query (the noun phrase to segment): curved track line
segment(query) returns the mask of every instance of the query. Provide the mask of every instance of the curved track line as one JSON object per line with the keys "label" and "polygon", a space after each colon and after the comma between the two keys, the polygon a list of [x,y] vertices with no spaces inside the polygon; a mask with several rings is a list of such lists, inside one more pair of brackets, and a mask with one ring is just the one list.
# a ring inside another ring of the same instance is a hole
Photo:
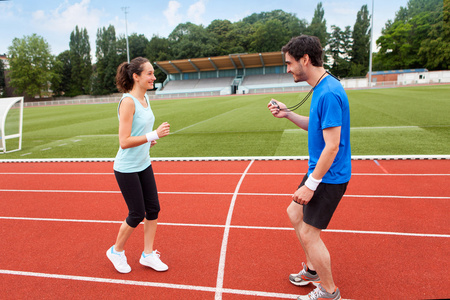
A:
{"label": "curved track line", "polygon": [[241,177],[237,185],[234,193],[232,199],[229,209],[227,217],[221,249],[219,264],[217,279],[216,287],[215,300],[222,300],[223,286],[224,274],[226,254],[231,221],[236,199],[241,185],[247,173],[254,161],[252,160],[248,165]]}

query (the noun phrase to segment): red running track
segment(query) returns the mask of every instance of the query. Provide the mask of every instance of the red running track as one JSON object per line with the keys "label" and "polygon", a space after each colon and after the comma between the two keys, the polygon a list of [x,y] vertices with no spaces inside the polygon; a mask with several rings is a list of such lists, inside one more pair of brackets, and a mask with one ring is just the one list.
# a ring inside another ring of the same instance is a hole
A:
{"label": "red running track", "polygon": [[[68,163],[0,163],[0,240],[2,252],[0,256],[0,299],[58,299],[62,298],[87,299],[118,298],[142,299],[295,299],[297,295],[308,293],[313,287],[295,287],[287,281],[288,274],[299,271],[304,257],[286,214],[286,208],[306,169],[306,161],[202,161],[198,162],[153,162],[160,196],[161,212],[155,245],[170,268],[167,272],[159,273],[140,265],[138,261],[143,248],[142,225],[136,229],[126,246],[126,253],[133,272],[126,274],[118,274],[104,254],[114,242],[120,224],[126,216],[127,210],[114,178],[111,163],[102,162]],[[448,217],[450,194],[450,160],[390,160],[382,161],[353,161],[353,176],[347,191],[328,228],[322,236],[332,256],[334,279],[345,299],[428,299],[449,297],[450,222]]]}

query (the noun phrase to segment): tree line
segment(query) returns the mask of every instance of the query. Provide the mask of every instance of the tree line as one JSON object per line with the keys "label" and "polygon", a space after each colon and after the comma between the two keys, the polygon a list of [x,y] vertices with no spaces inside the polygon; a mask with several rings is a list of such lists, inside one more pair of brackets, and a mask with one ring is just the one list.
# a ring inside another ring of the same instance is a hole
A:
{"label": "tree line", "polygon": [[[343,28],[333,25],[328,33],[322,3],[318,3],[310,23],[304,19],[300,19],[294,14],[278,10],[256,13],[234,23],[227,20],[214,20],[208,26],[198,25],[188,22],[179,24],[166,38],[155,35],[149,40],[142,34],[133,33],[128,38],[130,59],[140,56],[146,57],[151,61],[160,61],[226,55],[236,53],[253,53],[278,51],[294,36],[305,34],[317,36],[320,40],[326,54],[324,59],[326,68],[338,77],[352,77],[365,76],[369,69],[369,58],[371,31],[371,18],[367,5],[363,5],[357,13],[354,25]],[[117,92],[115,85],[115,76],[118,65],[127,59],[126,36],[117,36],[113,25],[97,29],[95,48],[95,63],[92,63],[91,50],[87,29],[76,26],[70,36],[69,49],[54,57],[50,52],[50,48],[44,39],[36,34],[13,39],[12,44],[8,49],[10,85],[15,88],[17,93],[41,96],[51,90],[54,95],[76,96],[81,95],[103,95]],[[373,55],[373,71],[382,70],[420,68],[435,70],[448,69],[450,60],[450,45],[449,0],[409,0],[406,7],[400,7],[394,19],[387,22],[376,42],[379,51]],[[167,77],[156,67],[155,74],[160,83]]]}

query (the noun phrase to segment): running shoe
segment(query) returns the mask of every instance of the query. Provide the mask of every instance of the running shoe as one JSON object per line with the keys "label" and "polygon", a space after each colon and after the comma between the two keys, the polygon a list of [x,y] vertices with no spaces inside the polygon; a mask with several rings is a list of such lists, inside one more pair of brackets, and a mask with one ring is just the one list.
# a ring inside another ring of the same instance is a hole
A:
{"label": "running shoe", "polygon": [[113,246],[105,252],[108,258],[113,264],[116,270],[121,273],[128,273],[131,271],[131,267],[128,265],[126,256],[125,255],[125,250],[121,252],[117,252],[114,250],[114,246]]}
{"label": "running shoe", "polygon": [[306,264],[302,262],[302,265],[303,269],[297,274],[290,274],[289,277],[289,281],[293,284],[297,286],[303,286],[312,283],[316,286],[320,283],[320,279],[318,275],[319,274],[314,275],[309,272]]}
{"label": "running shoe", "polygon": [[319,284],[314,290],[307,295],[301,296],[298,297],[297,300],[323,300],[321,299],[341,300],[341,297],[340,292],[338,288],[336,288],[335,292],[331,294],[329,293]]}
{"label": "running shoe", "polygon": [[145,266],[149,267],[157,271],[164,271],[168,270],[168,266],[161,261],[160,258],[160,252],[156,250],[155,250],[151,253],[146,255],[143,251],[140,259],[140,263]]}

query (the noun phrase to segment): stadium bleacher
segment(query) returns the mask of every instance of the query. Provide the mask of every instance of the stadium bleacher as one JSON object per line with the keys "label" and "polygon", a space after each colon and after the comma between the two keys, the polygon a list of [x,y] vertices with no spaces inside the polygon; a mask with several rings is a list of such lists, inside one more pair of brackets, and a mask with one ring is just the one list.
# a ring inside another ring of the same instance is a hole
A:
{"label": "stadium bleacher", "polygon": [[242,85],[248,87],[260,86],[263,85],[267,87],[273,87],[284,86],[288,85],[291,86],[295,84],[293,80],[292,74],[286,73],[282,74],[273,74],[255,75],[245,76]]}
{"label": "stadium bleacher", "polygon": [[157,95],[162,95],[194,93],[198,95],[203,92],[203,95],[212,95],[231,94],[231,87],[234,77],[224,77],[222,78],[193,79],[181,80],[172,80],[167,82],[165,86],[157,91]]}
{"label": "stadium bleacher", "polygon": [[[191,97],[239,94],[290,92],[305,91],[311,88],[306,82],[295,83],[291,74],[286,73],[286,66],[283,52],[269,52],[267,53],[235,54],[213,57],[186,59],[171,61],[154,62],[167,76],[165,82],[155,92],[155,98],[174,97]],[[378,86],[391,86],[411,84],[441,83],[450,82],[450,71],[441,71],[429,72],[425,69],[415,69],[413,70],[396,70],[372,72],[373,81],[369,84],[373,87]],[[368,79],[364,77],[356,78],[343,78],[340,83],[346,88],[364,88],[369,87]],[[388,80],[377,77],[387,75],[397,74],[394,78]]]}
{"label": "stadium bleacher", "polygon": [[173,95],[177,93],[184,95],[189,94],[207,93],[225,95],[238,93],[242,94],[252,92],[261,88],[281,88],[294,85],[291,74],[286,74],[286,69],[283,52],[268,52],[270,53],[232,54],[224,56],[203,58],[185,59],[174,61],[169,61],[155,62],[155,64],[168,76],[162,87],[158,88],[155,95]]}

